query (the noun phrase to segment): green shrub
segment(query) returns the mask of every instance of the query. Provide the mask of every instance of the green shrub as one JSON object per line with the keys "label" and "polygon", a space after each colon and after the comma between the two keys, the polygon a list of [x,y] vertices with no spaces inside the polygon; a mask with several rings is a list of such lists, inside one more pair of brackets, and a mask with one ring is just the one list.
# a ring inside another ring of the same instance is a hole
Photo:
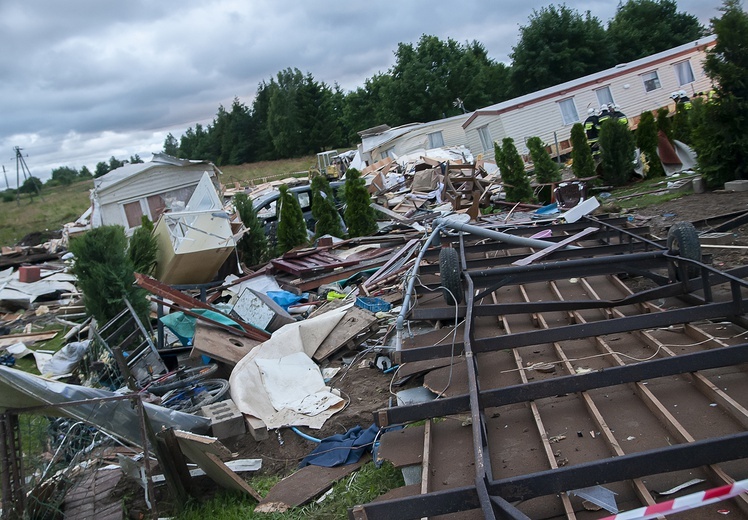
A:
{"label": "green shrub", "polygon": [[107,323],[125,308],[124,297],[128,299],[139,316],[145,320],[149,307],[146,292],[134,285],[135,280],[133,264],[126,253],[127,240],[122,226],[103,226],[93,229],[82,236],[71,239],[70,250],[75,255],[75,262],[71,270],[77,279],[78,285],[83,294],[83,301],[87,311],[102,325]]}
{"label": "green shrub", "polygon": [[267,260],[269,249],[268,241],[264,228],[257,215],[257,212],[248,196],[244,193],[238,193],[234,198],[234,204],[241,220],[244,225],[248,230],[236,245],[241,262],[248,266],[252,266],[257,265]]}
{"label": "green shrub", "polygon": [[280,204],[279,215],[279,219],[277,231],[277,248],[278,254],[283,254],[288,251],[307,242],[307,230],[302,210],[297,199],[292,192],[288,191],[288,186],[284,184],[280,188],[280,196],[277,203]]}
{"label": "green shrub", "polygon": [[376,215],[371,205],[371,198],[359,171],[355,167],[347,170],[345,178],[344,192],[347,205],[344,215],[344,219],[348,229],[348,233],[350,237],[368,236],[374,234],[378,229],[376,222]]}
{"label": "green shrub", "polygon": [[316,222],[315,236],[320,237],[328,234],[337,237],[342,237],[344,233],[341,224],[339,215],[334,202],[332,190],[327,179],[321,176],[317,176],[312,179],[311,187],[312,195],[312,215]]}
{"label": "green shrub", "polygon": [[636,141],[636,145],[644,155],[649,165],[649,169],[646,175],[648,177],[660,177],[665,175],[665,171],[657,153],[658,143],[658,127],[651,111],[646,111],[641,114],[639,124],[635,134]]}
{"label": "green shrub", "polygon": [[[553,161],[540,138],[535,136],[527,140],[527,144],[534,167],[534,171],[537,183],[542,184],[549,184],[561,181],[561,173],[557,164]],[[544,186],[539,193],[539,198],[545,203],[551,202],[551,186]]]}
{"label": "green shrub", "polygon": [[746,49],[748,45],[748,14],[743,9],[739,0],[724,0],[721,18],[711,20],[712,30],[717,36],[715,46],[707,52],[704,69],[714,85],[714,95],[711,101],[703,104],[694,103],[692,118],[692,144],[697,154],[698,166],[709,187],[716,188],[731,180],[748,178],[748,138],[746,118],[748,111],[748,63]]}
{"label": "green shrub", "polygon": [[594,161],[590,147],[588,143],[584,127],[580,122],[573,125],[570,138],[572,147],[571,158],[572,156],[572,171],[577,178],[588,178],[595,175],[595,168]]}
{"label": "green shrub", "polygon": [[495,143],[495,153],[500,170],[501,177],[506,195],[506,200],[510,202],[530,202],[534,201],[533,193],[527,176],[524,169],[524,164],[514,144],[513,139],[508,137],[503,139],[501,148]]}
{"label": "green shrub", "polygon": [[603,180],[607,183],[616,186],[625,185],[629,180],[633,171],[633,160],[635,156],[635,145],[633,136],[627,127],[614,120],[606,120],[601,127],[599,141],[602,159],[601,164]]}
{"label": "green shrub", "polygon": [[152,234],[154,226],[148,217],[143,215],[141,221],[141,226],[135,230],[129,240],[127,251],[128,258],[133,264],[134,271],[142,274],[151,275],[155,269],[158,252],[158,244],[157,240]]}
{"label": "green shrub", "polygon": [[671,141],[673,140],[672,121],[669,115],[669,109],[666,107],[660,107],[658,110],[656,119],[657,127],[658,131],[664,133],[667,138]]}

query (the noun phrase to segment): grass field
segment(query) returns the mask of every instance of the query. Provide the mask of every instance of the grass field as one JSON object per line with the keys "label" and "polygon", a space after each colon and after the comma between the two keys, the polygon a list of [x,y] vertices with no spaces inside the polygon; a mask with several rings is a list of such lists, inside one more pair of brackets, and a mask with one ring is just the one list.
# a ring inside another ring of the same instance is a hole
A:
{"label": "grass field", "polygon": [[[61,230],[64,224],[75,220],[83,214],[90,205],[89,193],[93,186],[93,180],[83,180],[67,186],[42,187],[42,199],[35,195],[32,200],[28,195],[22,195],[18,204],[15,200],[8,202],[0,202],[0,246],[11,246],[16,244],[28,233]],[[227,166],[219,168],[224,174],[221,179],[222,184],[231,186],[235,181],[245,186],[252,181],[289,176],[294,173],[308,171],[312,166],[316,166],[316,157],[309,156],[301,158],[253,163],[235,166]]]}

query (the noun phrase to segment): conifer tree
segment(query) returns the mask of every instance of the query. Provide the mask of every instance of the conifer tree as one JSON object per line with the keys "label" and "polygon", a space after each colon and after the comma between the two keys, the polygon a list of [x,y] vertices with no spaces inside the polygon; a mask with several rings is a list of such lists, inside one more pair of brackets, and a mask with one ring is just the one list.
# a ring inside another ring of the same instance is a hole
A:
{"label": "conifer tree", "polygon": [[280,255],[292,249],[307,242],[308,236],[304,216],[298,201],[292,192],[288,191],[288,186],[284,184],[279,188],[280,194],[278,201],[280,205],[279,214],[279,219],[277,231],[277,250]]}
{"label": "conifer tree", "polygon": [[595,168],[594,161],[590,147],[588,143],[584,127],[581,123],[575,123],[572,128],[570,137],[571,141],[572,149],[571,155],[572,159],[572,170],[576,178],[588,178],[595,175]]}
{"label": "conifer tree", "polygon": [[371,198],[359,171],[355,168],[351,168],[346,171],[344,193],[347,206],[344,215],[344,219],[348,229],[348,233],[350,237],[366,236],[374,234],[378,229],[376,222],[376,215],[371,205]]}
{"label": "conifer tree", "polygon": [[157,240],[152,234],[154,227],[153,222],[144,214],[141,220],[141,226],[135,230],[129,240],[127,250],[127,254],[133,265],[135,272],[151,275],[156,265],[158,252],[158,244]]}
{"label": "conifer tree", "polygon": [[127,239],[122,226],[102,226],[91,230],[82,236],[74,238],[70,244],[70,251],[75,255],[75,262],[71,270],[77,279],[78,286],[81,290],[86,311],[94,317],[100,325],[106,324],[126,307],[123,298],[127,298],[140,318],[146,320],[149,305],[145,291],[136,286],[133,265],[126,253]]}
{"label": "conifer tree", "polygon": [[603,180],[607,183],[616,186],[620,186],[627,183],[633,171],[633,161],[635,154],[635,145],[633,136],[627,127],[610,118],[602,124],[599,138],[602,160],[601,164]]}
{"label": "conifer tree", "polygon": [[657,113],[656,120],[658,132],[663,132],[667,138],[671,141],[673,140],[672,121],[669,115],[669,109],[666,107],[660,107]]}
{"label": "conifer tree", "polygon": [[335,206],[331,188],[327,179],[322,176],[317,176],[312,179],[311,187],[312,195],[312,215],[316,222],[315,236],[320,237],[328,234],[337,237],[343,237],[343,230],[338,212]]}
{"label": "conifer tree", "polygon": [[692,111],[691,109],[687,109],[683,103],[679,103],[676,107],[675,113],[672,119],[673,137],[674,139],[690,145],[692,141],[691,136],[691,126],[690,115]]}
{"label": "conifer tree", "polygon": [[708,187],[720,187],[727,181],[738,179],[748,179],[748,136],[746,118],[748,111],[748,46],[748,15],[740,0],[723,0],[720,17],[710,19],[712,32],[717,36],[715,46],[708,51],[703,70],[712,81],[714,90],[709,97],[709,102],[694,103],[691,116],[693,124],[692,145],[697,154],[698,166],[706,181]]}
{"label": "conifer tree", "polygon": [[527,144],[533,163],[537,182],[545,184],[561,181],[561,174],[557,164],[553,161],[539,137],[535,136],[528,139]]}
{"label": "conifer tree", "polygon": [[658,143],[658,133],[657,124],[651,111],[642,112],[636,133],[636,145],[643,154],[649,166],[647,177],[660,177],[665,175],[664,169],[657,153]]}
{"label": "conifer tree", "polygon": [[234,198],[234,204],[241,220],[244,225],[248,230],[243,236],[237,244],[237,248],[241,262],[248,266],[253,266],[264,262],[267,258],[269,249],[267,237],[263,226],[258,217],[257,212],[248,196],[244,193],[237,193]]}
{"label": "conifer tree", "polygon": [[512,202],[530,202],[534,200],[533,192],[524,168],[524,163],[515,146],[512,138],[507,137],[503,139],[501,153],[501,162],[505,168],[500,171],[506,194],[506,200]]}
{"label": "conifer tree", "polygon": [[[537,183],[542,184],[549,184],[561,181],[561,174],[557,164],[553,161],[539,137],[535,136],[528,139],[527,144],[532,160]],[[551,186],[544,186],[539,193],[539,198],[545,202],[550,202],[551,198]]]}

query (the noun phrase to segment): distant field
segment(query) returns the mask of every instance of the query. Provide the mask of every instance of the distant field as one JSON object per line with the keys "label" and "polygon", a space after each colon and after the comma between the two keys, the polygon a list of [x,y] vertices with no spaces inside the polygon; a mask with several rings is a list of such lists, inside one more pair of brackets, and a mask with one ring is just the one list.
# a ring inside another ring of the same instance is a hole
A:
{"label": "distant field", "polygon": [[[0,202],[0,246],[13,246],[29,233],[60,230],[65,223],[74,221],[86,211],[90,204],[89,190],[93,188],[93,180],[87,180],[75,183],[69,186],[47,187],[42,188],[43,201],[37,195],[31,201],[28,195],[22,195],[19,206],[16,201],[8,202]],[[235,181],[245,186],[252,180],[260,180],[267,177],[278,178],[291,175],[292,173],[309,170],[312,166],[316,166],[316,156],[311,156],[302,158],[252,163],[235,166],[219,167],[224,174],[220,180],[224,185],[232,186]]]}

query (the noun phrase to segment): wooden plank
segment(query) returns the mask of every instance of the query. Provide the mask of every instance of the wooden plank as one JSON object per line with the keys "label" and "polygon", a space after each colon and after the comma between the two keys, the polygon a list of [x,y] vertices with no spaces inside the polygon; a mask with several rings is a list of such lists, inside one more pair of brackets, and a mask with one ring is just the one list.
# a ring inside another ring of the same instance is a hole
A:
{"label": "wooden plank", "polygon": [[233,366],[249,352],[262,342],[248,338],[236,336],[220,329],[215,328],[197,321],[195,327],[195,334],[193,340],[192,352],[205,354],[219,361],[229,364]]}
{"label": "wooden plank", "polygon": [[266,497],[262,499],[254,511],[263,513],[284,512],[291,508],[300,506],[315,498],[328,489],[337,481],[357,470],[371,459],[367,453],[357,463],[329,468],[311,465],[304,467],[277,483],[270,491]]}
{"label": "wooden plank", "polygon": [[551,244],[547,247],[540,250],[535,253],[512,263],[512,265],[523,266],[527,265],[550,254],[555,251],[564,247],[588,235],[598,231],[598,228],[592,227],[588,227],[574,235],[566,238],[559,242]]}
{"label": "wooden plank", "polygon": [[317,362],[325,359],[344,347],[349,342],[355,341],[356,336],[375,327],[377,320],[374,314],[370,312],[356,307],[354,307],[347,311],[345,315],[336,327],[325,339],[317,349],[312,357]]}
{"label": "wooden plank", "polygon": [[180,448],[185,455],[196,464],[215,482],[223,488],[244,492],[259,501],[261,497],[249,484],[222,462],[219,456],[232,455],[216,438],[193,434],[175,429],[174,433],[178,440]]}
{"label": "wooden plank", "polygon": [[26,345],[40,341],[47,341],[52,339],[57,335],[59,331],[49,331],[47,332],[25,334],[16,334],[0,336],[0,348],[10,346],[23,341]]}

